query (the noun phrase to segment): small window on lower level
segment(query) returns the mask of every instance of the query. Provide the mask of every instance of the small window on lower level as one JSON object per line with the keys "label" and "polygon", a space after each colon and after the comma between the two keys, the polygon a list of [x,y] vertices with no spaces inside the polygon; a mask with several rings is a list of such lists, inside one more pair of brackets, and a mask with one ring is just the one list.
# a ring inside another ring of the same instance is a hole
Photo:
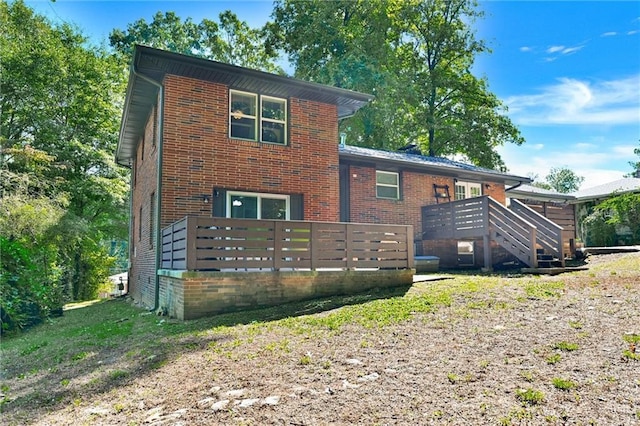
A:
{"label": "small window on lower level", "polygon": [[400,196],[399,174],[396,172],[376,171],[376,196],[380,198],[399,200]]}

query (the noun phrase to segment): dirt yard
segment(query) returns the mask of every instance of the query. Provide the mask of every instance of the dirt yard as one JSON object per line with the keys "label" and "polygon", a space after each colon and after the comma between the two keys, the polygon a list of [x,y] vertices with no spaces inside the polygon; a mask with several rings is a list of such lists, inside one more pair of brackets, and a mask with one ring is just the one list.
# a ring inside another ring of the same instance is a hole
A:
{"label": "dirt yard", "polygon": [[[415,284],[406,295],[384,303],[366,303],[374,324],[355,318],[332,327],[330,318],[342,319],[356,308],[348,306],[306,317],[199,330],[160,339],[180,350],[177,356],[159,361],[143,374],[112,376],[118,383],[101,392],[91,392],[91,381],[100,365],[64,385],[78,390],[57,403],[20,412],[6,404],[3,424],[84,425],[485,425],[640,425],[640,253],[590,256],[587,270],[554,276],[531,276],[463,277]],[[451,299],[430,307],[421,297],[457,284],[462,290],[451,293]],[[413,299],[408,319],[384,321],[384,317],[403,308]],[[118,371],[126,371],[128,359],[138,359],[120,348]],[[153,362],[154,352],[143,355]],[[17,388],[10,380],[8,388]]]}

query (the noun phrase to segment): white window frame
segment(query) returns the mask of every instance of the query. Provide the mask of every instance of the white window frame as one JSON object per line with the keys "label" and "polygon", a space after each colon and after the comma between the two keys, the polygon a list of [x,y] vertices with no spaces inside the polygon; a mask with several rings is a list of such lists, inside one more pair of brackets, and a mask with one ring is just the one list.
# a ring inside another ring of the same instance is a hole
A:
{"label": "white window frame", "polygon": [[290,196],[281,194],[261,193],[246,192],[236,191],[227,191],[226,196],[226,217],[231,219],[232,205],[231,201],[232,197],[233,196],[257,197],[257,213],[258,217],[255,219],[261,219],[262,205],[262,198],[275,199],[280,199],[285,200],[286,206],[286,216],[284,220],[290,220],[291,209]]}
{"label": "white window frame", "polygon": [[[477,197],[482,195],[482,184],[477,182],[457,181],[454,187],[454,197],[455,201],[464,199]],[[477,195],[471,195],[473,189],[477,190]],[[464,191],[458,191],[460,187]],[[464,192],[463,196],[460,196],[462,192]]]}
{"label": "white window frame", "polygon": [[[234,139],[254,141],[262,143],[266,143],[278,145],[288,145],[288,129],[287,131],[288,112],[287,99],[257,94],[258,93],[247,92],[233,89],[229,89],[229,138]],[[232,136],[232,129],[233,119],[245,118],[254,120],[254,138],[243,138],[236,136]],[[255,115],[247,115],[242,113],[238,114],[232,110],[232,99],[234,94],[253,97],[254,103]],[[263,141],[263,123],[275,123],[283,125],[283,129],[282,142]],[[263,117],[263,101],[273,101],[283,103],[284,119],[282,120],[271,118]]]}
{"label": "white window frame", "polygon": [[[380,170],[376,170],[376,197],[381,199],[400,200],[400,176],[398,172],[384,171]],[[378,187],[392,188],[396,188],[396,197],[383,197],[378,194]],[[395,185],[383,183],[378,182],[378,176],[383,174],[386,175],[392,175],[396,177],[396,183]]]}
{"label": "white window frame", "polygon": [[[259,135],[261,143],[271,143],[281,145],[287,145],[287,100],[285,99],[268,96],[260,96],[260,122]],[[278,142],[266,141],[262,140],[263,134],[263,122],[282,124],[283,126],[283,133],[282,137],[283,142]],[[284,119],[280,120],[272,118],[263,117],[263,104],[265,100],[275,102],[281,102],[283,105]]]}
{"label": "white window frame", "polygon": [[[246,92],[235,90],[229,90],[229,137],[235,139],[246,140],[250,140],[254,141],[257,140],[258,123],[259,119],[258,100],[258,95],[254,93]],[[232,125],[234,119],[242,119],[241,118],[254,119],[254,134],[257,137],[252,139],[237,137],[239,136],[232,136]],[[256,115],[249,115],[242,112],[235,112],[231,109],[233,104],[232,102],[234,93],[235,94],[244,96],[248,96],[254,98],[254,110],[256,113]]]}

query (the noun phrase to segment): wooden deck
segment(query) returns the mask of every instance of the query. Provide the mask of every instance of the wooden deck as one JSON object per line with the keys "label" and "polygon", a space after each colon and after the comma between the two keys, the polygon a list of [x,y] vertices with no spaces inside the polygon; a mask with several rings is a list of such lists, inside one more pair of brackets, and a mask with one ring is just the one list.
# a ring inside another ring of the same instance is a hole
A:
{"label": "wooden deck", "polygon": [[490,242],[495,241],[523,263],[533,268],[538,268],[538,249],[542,248],[545,252],[553,255],[564,267],[562,228],[523,204],[515,201],[509,209],[489,196],[483,196],[442,204],[423,206],[422,211],[422,235],[424,240],[441,239],[449,239],[482,238],[484,246],[484,268],[492,268]]}

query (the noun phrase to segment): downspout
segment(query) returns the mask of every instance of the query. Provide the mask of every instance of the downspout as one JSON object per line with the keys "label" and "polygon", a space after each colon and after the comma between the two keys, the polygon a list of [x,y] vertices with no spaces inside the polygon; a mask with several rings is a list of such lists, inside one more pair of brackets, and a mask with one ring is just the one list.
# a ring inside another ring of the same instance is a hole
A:
{"label": "downspout", "polygon": [[155,193],[156,200],[155,203],[155,228],[153,231],[155,235],[155,271],[154,278],[155,282],[154,299],[154,306],[151,311],[156,311],[160,308],[159,303],[159,292],[160,288],[159,277],[157,272],[160,268],[160,258],[161,236],[159,231],[160,227],[160,222],[162,182],[162,170],[163,144],[163,124],[164,102],[164,88],[162,84],[154,80],[139,73],[135,67],[135,63],[131,64],[131,72],[137,77],[157,87],[158,88],[157,105],[156,116],[157,114],[157,133],[158,137],[157,146],[157,187]]}

